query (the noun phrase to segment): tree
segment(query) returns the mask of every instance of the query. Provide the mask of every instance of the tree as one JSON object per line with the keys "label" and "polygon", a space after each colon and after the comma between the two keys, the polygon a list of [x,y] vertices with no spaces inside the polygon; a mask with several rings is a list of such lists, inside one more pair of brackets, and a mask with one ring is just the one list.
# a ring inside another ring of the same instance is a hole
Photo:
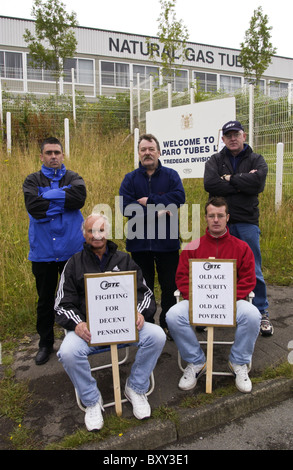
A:
{"label": "tree", "polygon": [[32,16],[35,17],[35,36],[26,28],[24,38],[28,46],[31,58],[30,65],[36,68],[42,67],[51,71],[56,81],[56,90],[58,90],[58,82],[63,73],[64,64],[65,58],[72,58],[76,50],[77,42],[74,31],[71,29],[77,25],[76,16],[74,12],[68,14],[65,9],[65,5],[58,0],[49,0],[43,4],[41,0],[35,0],[32,10]]}
{"label": "tree", "polygon": [[[172,80],[172,69],[176,68],[175,61],[179,59],[179,60],[184,58],[186,49],[186,42],[189,38],[189,34],[187,28],[183,24],[181,20],[177,21],[176,17],[175,8],[176,0],[159,0],[161,5],[161,12],[157,22],[159,22],[158,35],[160,42],[163,46],[163,50],[161,54],[162,72],[163,77],[168,81]],[[155,60],[154,52],[152,50],[150,54],[150,59]]]}
{"label": "tree", "polygon": [[270,41],[271,36],[270,32],[272,28],[268,26],[268,16],[263,14],[262,7],[258,7],[254,12],[254,14],[250,22],[250,26],[245,35],[245,40],[241,44],[241,51],[239,56],[244,70],[244,75],[248,80],[249,82],[258,86],[261,77],[271,62],[272,57],[276,52],[276,48],[273,47]]}

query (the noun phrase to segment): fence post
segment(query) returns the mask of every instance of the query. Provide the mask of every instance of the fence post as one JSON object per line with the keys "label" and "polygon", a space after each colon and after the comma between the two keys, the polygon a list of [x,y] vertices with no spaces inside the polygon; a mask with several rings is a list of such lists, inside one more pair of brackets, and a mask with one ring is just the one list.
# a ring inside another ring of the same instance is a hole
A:
{"label": "fence post", "polygon": [[290,82],[288,86],[288,112],[289,118],[291,115],[293,100],[293,82]]}
{"label": "fence post", "polygon": [[132,135],[133,131],[134,125],[134,120],[133,115],[134,117],[133,100],[133,80],[131,80],[130,83],[130,132]]}
{"label": "fence post", "polygon": [[138,146],[139,134],[139,130],[140,129],[136,128],[134,130],[134,168],[138,168],[139,164],[138,151]]}
{"label": "fence post", "polygon": [[277,145],[277,149],[276,170],[276,176],[275,197],[275,211],[278,211],[281,205],[282,201],[282,194],[283,172],[283,162],[284,148],[284,144],[282,143],[278,143]]}
{"label": "fence post", "polygon": [[254,131],[254,89],[253,85],[249,85],[249,144],[253,149]]}
{"label": "fence post", "polygon": [[76,110],[75,93],[75,83],[74,72],[74,68],[71,69],[72,83],[72,98],[73,114],[74,126],[76,126]]}
{"label": "fence post", "polygon": [[192,85],[190,88],[190,104],[194,104],[194,88]]}
{"label": "fence post", "polygon": [[11,154],[11,113],[9,112],[7,112],[6,117],[6,124],[7,142],[7,153]]}
{"label": "fence post", "polygon": [[69,143],[70,139],[69,134],[69,119],[67,118],[65,118],[64,123],[65,141],[65,157],[69,159],[70,157],[70,147]]}
{"label": "fence post", "polygon": [[168,86],[168,108],[171,108],[172,106],[172,85],[169,81]]}
{"label": "fence post", "polygon": [[150,111],[153,111],[153,76],[151,75],[149,76],[150,84]]}
{"label": "fence post", "polygon": [[138,125],[140,125],[140,116],[141,110],[140,93],[140,75],[141,74],[137,73],[137,98],[138,104],[137,102],[138,108]]}

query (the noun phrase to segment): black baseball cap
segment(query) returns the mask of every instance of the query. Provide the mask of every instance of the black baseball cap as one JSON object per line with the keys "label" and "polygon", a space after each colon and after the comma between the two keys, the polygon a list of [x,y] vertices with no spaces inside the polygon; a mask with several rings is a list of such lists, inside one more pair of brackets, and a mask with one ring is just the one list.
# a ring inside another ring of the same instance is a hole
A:
{"label": "black baseball cap", "polygon": [[244,129],[240,122],[238,121],[230,121],[223,125],[222,130],[222,131],[224,135],[230,131],[240,131],[240,130],[244,131]]}

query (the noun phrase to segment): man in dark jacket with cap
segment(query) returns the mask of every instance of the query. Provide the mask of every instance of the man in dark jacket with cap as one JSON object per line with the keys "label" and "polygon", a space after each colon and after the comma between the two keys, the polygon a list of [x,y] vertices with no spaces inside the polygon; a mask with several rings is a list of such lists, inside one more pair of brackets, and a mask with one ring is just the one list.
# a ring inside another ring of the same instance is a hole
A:
{"label": "man in dark jacket with cap", "polygon": [[273,335],[273,328],[268,316],[268,304],[265,281],[262,274],[260,245],[259,240],[260,233],[259,224],[259,203],[258,194],[264,190],[268,167],[262,155],[254,153],[251,147],[245,143],[246,135],[243,127],[239,121],[234,120],[226,123],[222,128],[224,147],[219,153],[212,155],[205,165],[204,182],[205,190],[212,196],[223,196],[228,203],[230,216],[229,229],[231,234],[247,242],[254,253],[257,283],[254,291],[255,295],[254,303],[262,315],[260,333],[267,336]]}

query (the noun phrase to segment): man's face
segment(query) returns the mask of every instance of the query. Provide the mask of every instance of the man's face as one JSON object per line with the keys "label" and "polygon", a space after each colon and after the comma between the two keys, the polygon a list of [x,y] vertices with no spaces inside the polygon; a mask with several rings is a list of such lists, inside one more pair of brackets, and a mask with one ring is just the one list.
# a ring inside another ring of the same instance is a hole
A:
{"label": "man's face", "polygon": [[153,170],[158,166],[158,162],[160,155],[156,142],[153,140],[149,141],[144,139],[140,142],[138,151],[140,160],[142,165],[148,170]]}
{"label": "man's face", "polygon": [[87,244],[89,244],[94,252],[102,252],[106,249],[107,239],[107,234],[105,228],[104,219],[100,217],[96,217],[92,216],[85,221],[84,230],[84,236]]}
{"label": "man's face", "polygon": [[207,206],[207,212],[205,217],[206,219],[208,229],[211,235],[215,237],[218,237],[224,234],[226,230],[226,226],[229,219],[229,214],[226,213],[226,206],[216,207],[211,204]]}
{"label": "man's face", "polygon": [[236,156],[242,151],[244,147],[244,143],[246,139],[246,135],[247,134],[242,131],[230,131],[223,135],[223,141],[226,146],[234,156]]}
{"label": "man's face", "polygon": [[44,165],[49,168],[60,169],[62,165],[62,163],[64,159],[64,155],[60,146],[61,145],[55,144],[45,144],[45,145],[41,154],[40,153],[40,158]]}

